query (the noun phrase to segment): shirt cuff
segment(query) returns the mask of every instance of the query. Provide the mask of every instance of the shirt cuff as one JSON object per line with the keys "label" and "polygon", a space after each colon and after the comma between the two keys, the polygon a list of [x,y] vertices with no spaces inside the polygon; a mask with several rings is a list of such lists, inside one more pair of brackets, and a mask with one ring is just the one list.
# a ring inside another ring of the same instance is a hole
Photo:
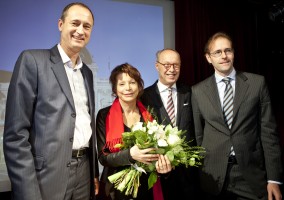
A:
{"label": "shirt cuff", "polygon": [[268,180],[268,183],[275,183],[281,185],[284,183],[276,181]]}

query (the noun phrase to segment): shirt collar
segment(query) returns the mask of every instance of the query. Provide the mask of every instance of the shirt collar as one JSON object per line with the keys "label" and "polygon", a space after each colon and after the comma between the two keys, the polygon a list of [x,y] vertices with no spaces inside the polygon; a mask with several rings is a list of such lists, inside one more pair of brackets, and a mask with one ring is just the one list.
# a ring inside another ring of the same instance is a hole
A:
{"label": "shirt collar", "polygon": [[[68,66],[70,68],[72,68],[71,61],[71,60],[68,56],[63,49],[59,43],[57,46],[61,57],[64,65],[65,63],[67,67]],[[75,65],[74,69],[80,69],[83,65],[82,61],[80,56],[79,55],[76,66]]]}
{"label": "shirt collar", "polygon": [[[157,86],[158,84],[158,88],[160,93],[166,91],[168,88],[169,87],[163,84],[159,81],[158,80]],[[171,88],[176,89],[176,83],[174,83]]]}
{"label": "shirt collar", "polygon": [[[232,72],[227,76],[225,77],[228,77],[233,80],[235,80],[236,76],[236,72],[234,68],[233,68]],[[215,72],[215,75],[216,83],[222,82],[222,81],[224,77],[220,75]]]}

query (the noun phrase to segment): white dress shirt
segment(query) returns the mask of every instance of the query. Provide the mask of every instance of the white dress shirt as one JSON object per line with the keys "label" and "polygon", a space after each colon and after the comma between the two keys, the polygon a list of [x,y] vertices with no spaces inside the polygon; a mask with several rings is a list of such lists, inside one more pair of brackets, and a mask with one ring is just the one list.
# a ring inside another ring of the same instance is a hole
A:
{"label": "white dress shirt", "polygon": [[[159,81],[158,81],[157,85],[164,107],[167,108],[168,94],[169,90],[168,92],[168,86],[167,86],[163,84]],[[171,88],[172,88],[172,96],[174,104],[175,112],[175,119],[177,115],[177,91],[176,84],[175,82]]]}
{"label": "white dress shirt", "polygon": [[92,134],[91,123],[91,117],[89,111],[89,107],[88,98],[85,86],[84,79],[81,72],[81,69],[83,65],[82,61],[80,57],[78,58],[77,63],[74,68],[73,68],[71,59],[67,55],[58,43],[58,49],[61,56],[68,79],[73,97],[76,111],[75,127],[73,145],[73,149],[78,149],[86,147],[89,147],[89,141]]}

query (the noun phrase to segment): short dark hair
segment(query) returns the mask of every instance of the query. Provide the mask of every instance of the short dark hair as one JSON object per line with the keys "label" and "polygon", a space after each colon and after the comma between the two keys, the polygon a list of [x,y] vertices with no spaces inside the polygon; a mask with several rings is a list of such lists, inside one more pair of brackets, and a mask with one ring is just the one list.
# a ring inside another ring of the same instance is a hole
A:
{"label": "short dark hair", "polygon": [[231,44],[231,45],[233,49],[233,45],[231,37],[226,33],[224,32],[218,32],[216,33],[209,38],[205,45],[204,49],[204,53],[206,54],[210,52],[210,46],[212,43],[213,42],[217,39],[220,38],[225,38],[229,40]]}
{"label": "short dark hair", "polygon": [[68,10],[73,6],[77,5],[85,8],[88,9],[92,16],[93,20],[94,23],[94,17],[93,13],[89,7],[83,3],[79,2],[74,2],[72,3],[71,3],[64,7],[64,10],[63,8],[62,13],[60,19],[64,22],[67,15]]}
{"label": "short dark hair", "polygon": [[110,83],[111,83],[113,96],[117,96],[117,78],[119,74],[125,73],[129,75],[132,78],[138,83],[138,87],[139,91],[137,99],[140,98],[143,93],[144,86],[144,82],[139,71],[134,67],[131,65],[127,63],[125,63],[115,67],[112,71],[109,79]]}

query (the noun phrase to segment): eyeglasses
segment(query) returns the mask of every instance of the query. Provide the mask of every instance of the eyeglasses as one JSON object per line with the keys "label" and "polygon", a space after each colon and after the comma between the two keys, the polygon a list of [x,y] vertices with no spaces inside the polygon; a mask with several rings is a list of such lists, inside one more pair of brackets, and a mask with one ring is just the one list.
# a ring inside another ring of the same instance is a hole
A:
{"label": "eyeglasses", "polygon": [[166,63],[165,64],[158,61],[155,61],[158,63],[164,66],[165,69],[168,70],[173,66],[173,67],[175,70],[179,70],[180,68],[180,64],[175,64],[177,63],[172,64]]}
{"label": "eyeglasses", "polygon": [[217,50],[211,53],[209,52],[210,55],[214,57],[220,57],[222,54],[223,51],[225,54],[226,55],[232,55],[234,51],[232,48],[227,48],[222,51],[223,50]]}

